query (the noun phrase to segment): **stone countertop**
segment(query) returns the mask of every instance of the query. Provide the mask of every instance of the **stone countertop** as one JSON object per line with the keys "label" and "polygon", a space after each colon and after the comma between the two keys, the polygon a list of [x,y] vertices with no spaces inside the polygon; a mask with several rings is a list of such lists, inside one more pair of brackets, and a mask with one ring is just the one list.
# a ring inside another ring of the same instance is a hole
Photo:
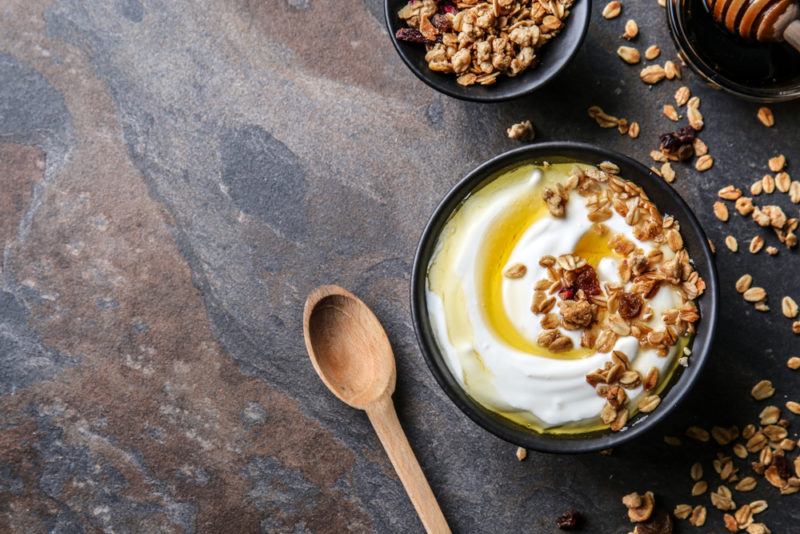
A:
{"label": "stone countertop", "polygon": [[[758,229],[738,216],[722,225],[710,211],[717,190],[730,182],[744,188],[766,172],[766,158],[782,151],[800,175],[800,104],[775,105],[776,126],[766,130],[755,120],[757,106],[714,92],[684,69],[684,81],[701,99],[707,126],[702,134],[716,161],[703,175],[679,164],[674,187],[695,210],[718,250],[722,303],[718,340],[709,365],[693,395],[660,429],[610,455],[555,456],[532,453],[520,464],[512,446],[481,430],[457,410],[435,383],[417,348],[408,310],[409,273],[418,235],[437,202],[460,177],[484,160],[517,145],[503,134],[511,123],[531,118],[539,139],[590,141],[646,161],[658,135],[675,127],[659,112],[680,84],[673,81],[648,88],[614,54],[626,18],[635,18],[643,31],[636,45],[660,44],[664,60],[675,55],[657,0],[627,2],[621,19],[603,21],[597,1],[584,47],[563,74],[545,89],[519,101],[497,105],[468,104],[439,95],[418,81],[401,62],[388,40],[378,0],[118,0],[88,3],[78,0],[7,0],[0,5],[0,236],[3,247],[0,298],[0,532],[414,532],[421,527],[365,416],[340,404],[323,388],[307,359],[301,337],[301,306],[308,291],[322,282],[340,283],[362,296],[386,325],[399,364],[396,399],[401,421],[454,530],[461,532],[554,532],[554,518],[571,506],[584,512],[587,532],[624,533],[630,529],[619,497],[631,491],[653,490],[663,509],[685,502],[709,505],[708,531],[721,532],[721,516],[704,497],[690,499],[689,465],[702,460],[712,489],[719,481],[710,464],[716,448],[687,442],[677,449],[663,444],[663,434],[681,434],[689,424],[747,424],[762,409],[747,393],[763,377],[775,381],[777,405],[798,394],[797,376],[784,363],[800,346],[778,308],[782,294],[800,299],[797,253],[781,248],[778,257],[727,252],[722,239],[730,232],[745,245]],[[777,532],[790,532],[800,520],[797,496],[782,498],[761,479],[755,493],[735,495],[740,502],[766,497],[771,507],[759,517]],[[598,128],[585,113],[594,104],[642,125],[638,141]],[[770,313],[758,313],[734,292],[734,281],[746,271],[770,293]],[[776,201],[796,217],[798,208],[776,194]]]}

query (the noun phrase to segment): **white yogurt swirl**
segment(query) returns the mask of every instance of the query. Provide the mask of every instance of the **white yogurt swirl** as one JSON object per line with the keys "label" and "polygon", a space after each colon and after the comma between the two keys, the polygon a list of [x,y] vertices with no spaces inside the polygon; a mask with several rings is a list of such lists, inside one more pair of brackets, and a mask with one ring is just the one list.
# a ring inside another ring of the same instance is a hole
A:
{"label": "white yogurt swirl", "polygon": [[[580,240],[592,228],[584,198],[573,190],[563,218],[555,218],[546,211],[520,234],[502,270],[514,264],[524,264],[528,270],[522,278],[502,278],[502,308],[516,333],[527,345],[514,344],[498,333],[487,316],[491,311],[484,300],[485,272],[480,268],[493,241],[517,237],[497,235],[498,228],[504,228],[502,220],[512,210],[526,209],[526,202],[541,201],[542,181],[564,181],[573,164],[562,164],[540,169],[529,165],[499,177],[491,184],[472,194],[445,225],[429,267],[427,298],[428,311],[436,340],[452,374],[473,398],[490,409],[539,429],[574,431],[599,424],[598,416],[605,402],[586,381],[586,375],[610,360],[611,353],[589,352],[578,359],[561,359],[536,348],[536,338],[542,330],[540,317],[530,311],[533,284],[547,277],[547,270],[539,265],[540,257],[574,253]],[[618,338],[614,349],[626,354],[635,370],[644,375],[654,366],[662,378],[668,379],[682,344],[674,345],[667,357],[659,356],[655,349],[642,349],[634,336]],[[648,304],[654,311],[648,326],[663,329],[662,312],[681,305],[681,295],[672,287],[663,287]],[[632,228],[614,211],[612,217],[604,223],[612,234],[623,234],[646,253],[656,247],[668,258],[674,256],[668,247],[635,239]],[[621,283],[618,271],[620,257],[609,255],[596,264],[599,282]],[[561,332],[571,338],[575,347],[580,347],[580,332],[560,328]],[[627,392],[633,407],[643,391],[640,387]]]}

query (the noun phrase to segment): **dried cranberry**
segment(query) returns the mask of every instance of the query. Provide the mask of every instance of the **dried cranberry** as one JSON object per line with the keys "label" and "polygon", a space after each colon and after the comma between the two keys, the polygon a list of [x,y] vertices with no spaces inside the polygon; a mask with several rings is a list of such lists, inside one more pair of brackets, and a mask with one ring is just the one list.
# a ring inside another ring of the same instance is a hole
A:
{"label": "dried cranberry", "polygon": [[622,294],[619,304],[619,313],[622,318],[626,320],[630,320],[638,317],[641,312],[643,305],[643,300],[640,295],[633,293],[626,293],[628,292]]}
{"label": "dried cranberry", "polygon": [[434,27],[441,33],[446,33],[451,31],[452,27],[452,23],[451,18],[443,14],[437,14],[432,17],[431,22]]}
{"label": "dried cranberry", "polygon": [[579,527],[582,520],[581,514],[575,510],[568,510],[562,514],[558,517],[556,523],[558,528],[564,530],[573,530]]}
{"label": "dried cranberry", "polygon": [[675,132],[675,135],[682,144],[691,143],[695,139],[697,131],[691,126],[686,126],[679,129]]}
{"label": "dried cranberry", "polygon": [[782,479],[786,480],[792,476],[791,468],[790,463],[785,456],[781,455],[774,455],[772,463],[777,469],[777,473]]}
{"label": "dried cranberry", "polygon": [[410,42],[415,43],[425,44],[427,41],[420,31],[416,29],[412,28],[399,28],[396,33],[396,37],[398,40]]}
{"label": "dried cranberry", "polygon": [[577,290],[582,290],[587,297],[592,296],[599,295],[601,291],[598,278],[594,269],[591,265],[587,264],[575,270],[575,276],[574,285]]}
{"label": "dried cranberry", "polygon": [[455,15],[458,11],[456,6],[451,2],[447,1],[438,2],[440,3],[438,9],[439,13],[447,14],[451,14]]}
{"label": "dried cranberry", "polygon": [[563,288],[558,292],[558,296],[563,300],[573,300],[575,295],[575,289],[571,287],[566,287],[568,288]]}

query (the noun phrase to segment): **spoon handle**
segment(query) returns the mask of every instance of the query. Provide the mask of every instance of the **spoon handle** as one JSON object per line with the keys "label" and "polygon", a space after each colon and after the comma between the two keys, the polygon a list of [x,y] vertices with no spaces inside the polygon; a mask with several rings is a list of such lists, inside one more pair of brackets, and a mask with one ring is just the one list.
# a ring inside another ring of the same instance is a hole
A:
{"label": "spoon handle", "polygon": [[394,405],[390,396],[386,395],[366,408],[367,414],[416,511],[426,531],[433,534],[447,534],[451,532],[435,497],[417,460],[398,419]]}

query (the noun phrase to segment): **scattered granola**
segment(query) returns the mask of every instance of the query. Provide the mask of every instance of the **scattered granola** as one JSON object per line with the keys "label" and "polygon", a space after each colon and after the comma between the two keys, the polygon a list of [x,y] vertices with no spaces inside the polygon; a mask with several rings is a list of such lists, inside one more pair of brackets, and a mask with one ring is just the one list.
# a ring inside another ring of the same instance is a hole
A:
{"label": "scattered granola", "polygon": [[768,160],[768,165],[769,169],[773,172],[779,172],[783,170],[786,163],[786,159],[784,155],[780,154],[773,157]]}
{"label": "scattered granola", "polygon": [[774,116],[770,108],[766,107],[760,107],[757,112],[757,117],[761,124],[770,129],[775,124]]}
{"label": "scattered granola", "polygon": [[624,32],[622,38],[629,41],[634,39],[638,36],[639,30],[638,25],[633,19],[629,19],[625,25]]}
{"label": "scattered granola", "polygon": [[662,108],[662,112],[664,116],[671,120],[676,122],[680,119],[677,111],[674,106],[669,104],[665,104]]}
{"label": "scattered granola", "polygon": [[643,68],[640,73],[640,77],[643,82],[649,85],[654,85],[662,81],[666,77],[666,73],[663,67],[659,65],[650,65]]}
{"label": "scattered granola", "polygon": [[530,120],[526,120],[521,122],[513,124],[510,128],[507,129],[507,136],[512,139],[522,141],[529,141],[534,139],[535,134],[533,126]]}
{"label": "scattered granola", "polygon": [[689,100],[691,96],[691,92],[689,88],[685,86],[681,86],[676,92],[674,98],[678,106],[684,106]]}
{"label": "scattered granola", "polygon": [[660,48],[656,45],[650,45],[645,51],[645,58],[650,61],[654,60],[659,56],[661,52]]}
{"label": "scattered granola", "polygon": [[717,219],[723,222],[727,222],[729,219],[729,213],[727,207],[724,203],[718,201],[713,204],[713,213]]}
{"label": "scattered granola", "polygon": [[756,400],[763,400],[772,396],[775,392],[774,388],[771,381],[767,380],[761,380],[752,388],[751,392],[751,396]]}
{"label": "scattered granola", "polygon": [[623,6],[622,3],[616,0],[611,0],[604,8],[602,12],[603,17],[608,20],[613,19],[617,17],[621,14]]}
{"label": "scattered granola", "polygon": [[760,235],[756,235],[751,239],[749,246],[749,252],[753,254],[757,254],[764,246],[764,239]]}
{"label": "scattered granola", "polygon": [[396,39],[425,45],[427,51],[425,59],[431,71],[456,74],[459,84],[466,86],[475,84],[493,85],[501,73],[511,78],[538,64],[537,51],[561,31],[574,0],[499,0],[485,1],[471,0],[455,3],[432,0],[410,0],[397,14],[408,26],[397,31]]}
{"label": "scattered granola", "polygon": [[625,62],[632,65],[640,62],[640,52],[636,48],[628,46],[620,46],[617,50],[617,55]]}
{"label": "scattered granola", "polygon": [[701,172],[703,172],[709,169],[713,166],[714,160],[712,156],[706,154],[696,159],[695,165],[695,169]]}
{"label": "scattered granola", "polygon": [[626,495],[622,498],[622,502],[628,511],[628,516],[631,522],[640,522],[648,520],[652,515],[655,505],[655,500],[652,492],[648,491],[643,494],[633,493]]}
{"label": "scattered granola", "polygon": [[784,316],[790,319],[795,319],[798,315],[798,305],[794,299],[789,296],[785,296],[782,300],[781,306],[782,312]]}
{"label": "scattered granola", "polygon": [[522,447],[518,447],[516,450],[515,455],[518,461],[522,462],[523,461],[527,458],[527,449],[526,449]]}
{"label": "scattered granola", "polygon": [[670,60],[667,60],[664,65],[664,71],[667,79],[670,80],[676,79],[681,79],[682,77],[680,66],[676,63]]}
{"label": "scattered granola", "polygon": [[731,235],[727,235],[725,239],[725,243],[728,249],[732,252],[737,252],[738,250],[738,243],[735,237]]}

